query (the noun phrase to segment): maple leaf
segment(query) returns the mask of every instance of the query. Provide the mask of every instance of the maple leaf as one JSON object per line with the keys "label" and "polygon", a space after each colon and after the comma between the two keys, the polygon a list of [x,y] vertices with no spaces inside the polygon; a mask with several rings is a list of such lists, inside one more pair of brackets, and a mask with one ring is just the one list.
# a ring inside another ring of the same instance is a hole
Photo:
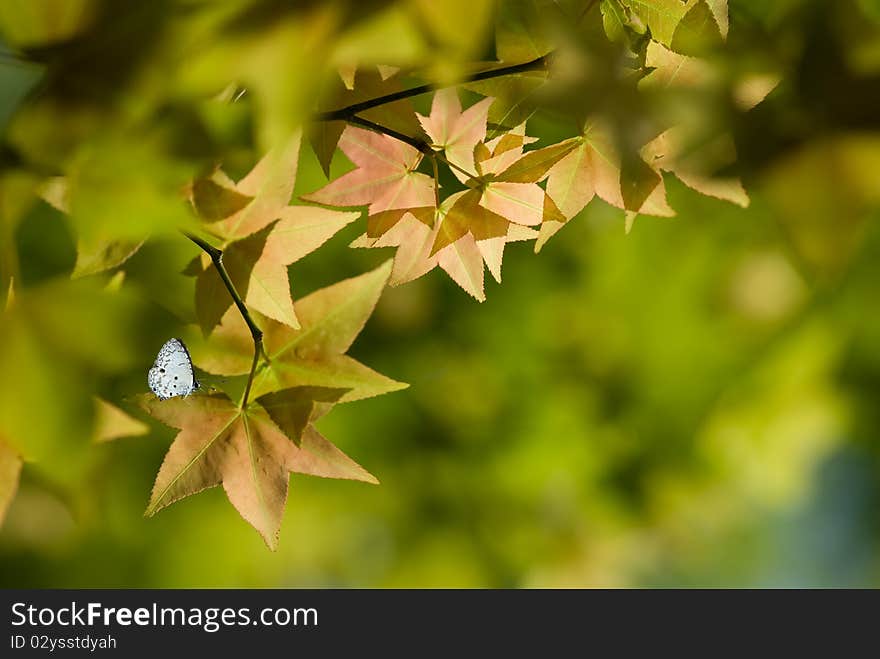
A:
{"label": "maple leaf", "polygon": [[17,490],[22,461],[19,455],[6,443],[0,437],[0,525],[2,525],[7,511],[15,495]]}
{"label": "maple leaf", "polygon": [[369,205],[367,233],[352,243],[354,247],[399,247],[390,279],[392,286],[415,278],[439,266],[476,299],[483,301],[483,264],[499,282],[505,243],[534,238],[536,233],[522,228],[550,220],[564,220],[553,202],[537,183],[574,145],[573,141],[523,154],[523,146],[534,140],[525,136],[525,124],[484,144],[490,97],[463,111],[456,91],[449,89],[436,92],[429,116],[417,116],[435,149],[441,149],[456,175],[473,189],[451,195],[436,209],[436,181],[414,170],[423,156],[418,149],[385,135],[349,126],[338,143],[357,168],[303,199],[336,206]]}
{"label": "maple leaf", "polygon": [[[474,196],[468,191],[462,191],[449,196],[436,211],[433,228],[408,213],[397,225],[379,238],[372,238],[365,234],[353,242],[350,246],[373,248],[394,246],[398,248],[395,257],[389,285],[395,286],[416,279],[438,266],[442,269],[463,289],[479,301],[484,301],[484,264],[489,268],[496,280],[500,281],[503,252],[506,243],[537,238],[538,232],[528,227],[506,222],[506,230],[498,235],[487,233],[485,238],[478,240],[469,228],[456,238],[435,252],[434,247],[442,231],[460,232],[460,228],[450,229],[444,227],[451,209],[464,198],[466,203],[458,209],[463,215],[469,210],[474,210]],[[452,220],[448,224],[458,227],[464,222],[470,222],[474,227],[479,223],[466,219]],[[477,216],[492,217],[491,213],[482,209],[476,211]],[[484,235],[477,228],[477,235]]]}
{"label": "maple leaf", "polygon": [[728,31],[728,15],[727,0],[623,0],[623,2],[651,31],[652,38],[677,51],[688,51],[695,48],[699,49],[703,44],[725,39]]}
{"label": "maple leaf", "polygon": [[[146,240],[134,241],[130,240],[104,239],[90,235],[77,237],[76,260],[71,277],[76,278],[98,273],[117,267],[122,264],[137,252]],[[68,215],[70,214],[69,188],[67,179],[63,177],[54,177],[47,180],[40,192],[42,199],[58,210]]]}
{"label": "maple leaf", "polygon": [[453,168],[454,172],[474,189],[453,195],[446,199],[434,222],[438,228],[429,256],[437,254],[437,264],[477,300],[483,300],[483,262],[500,283],[504,245],[513,240],[529,239],[530,233],[511,225],[534,226],[546,221],[563,221],[562,217],[553,201],[537,183],[544,178],[550,168],[575,146],[572,141],[523,154],[523,146],[533,140],[525,136],[525,124],[485,143],[487,114],[492,98],[485,99],[463,112],[456,91],[451,89],[438,91],[433,99],[431,115],[418,117],[436,147],[442,147],[447,158],[462,169],[475,172],[477,179],[469,179]]}
{"label": "maple leaf", "polygon": [[[513,131],[490,141],[476,145],[474,162],[480,177],[478,187],[449,197],[444,203],[445,212],[438,217],[439,227],[431,252],[438,254],[438,264],[464,288],[478,299],[482,298],[482,263],[488,267],[496,281],[501,282],[501,267],[505,243],[534,237],[534,232],[526,228],[546,222],[560,222],[564,219],[554,202],[538,184],[553,166],[576,146],[573,139],[523,154],[523,146],[533,140],[526,136],[524,123]],[[477,254],[482,262],[478,265]]]}
{"label": "maple leaf", "polygon": [[[390,94],[402,90],[399,82],[394,76],[398,70],[381,66],[373,70],[355,69],[340,71],[341,82],[334,79],[323,95],[327,100],[320,102],[318,107],[323,111],[331,111]],[[402,99],[362,111],[358,116],[407,135],[418,137],[422,132],[409,99]],[[338,143],[346,127],[345,121],[317,121],[309,130],[309,139],[325,174],[329,178],[329,168]]]}
{"label": "maple leaf", "polygon": [[659,169],[672,173],[686,185],[695,191],[745,207],[749,206],[750,200],[739,178],[735,177],[716,177],[707,172],[708,168],[704,162],[707,158],[716,161],[719,157],[726,166],[735,159],[735,151],[732,140],[729,136],[722,136],[701,150],[689,153],[685,152],[681,128],[671,128],[660,135],[644,147],[642,151],[643,157]]}
{"label": "maple leaf", "polygon": [[244,237],[259,231],[278,218],[280,210],[288,206],[296,179],[301,141],[301,131],[297,131],[285,143],[270,151],[237,183],[232,182],[221,170],[216,170],[210,178],[196,180],[192,186],[191,201],[197,213],[207,224],[209,232],[227,242]]}
{"label": "maple leaf", "polygon": [[[569,220],[576,215],[596,196],[608,203],[627,212],[627,227],[636,213],[668,217],[674,215],[674,211],[668,206],[661,176],[649,164],[639,160],[636,167],[625,171],[623,162],[610,130],[601,120],[595,120],[587,124],[582,135],[575,139],[575,147],[551,168],[547,180],[547,193],[554,201],[563,215],[563,221],[546,222],[542,226],[535,248],[537,252]],[[634,193],[627,194],[627,187],[623,185],[628,176],[632,177]]]}
{"label": "maple leaf", "polygon": [[479,204],[484,208],[514,223],[527,226],[537,225],[549,221],[559,221],[563,219],[554,202],[537,183],[545,178],[551,168],[576,147],[576,140],[569,140],[523,154],[523,146],[534,140],[524,136],[524,123],[516,130],[479,146],[476,163],[483,184],[478,189],[481,194]]}
{"label": "maple leaf", "polygon": [[394,138],[371,131],[349,126],[344,131],[339,141],[339,147],[357,167],[317,191],[303,196],[304,200],[335,206],[368,206],[368,232],[375,237],[392,228],[408,212],[413,212],[427,218],[432,214],[435,204],[435,181],[427,175],[414,171],[424,155],[419,150]]}
{"label": "maple leaf", "polygon": [[148,426],[139,420],[133,418],[122,410],[101,398],[95,397],[95,418],[93,436],[93,442],[100,443],[111,441],[118,438],[144,435],[149,432]]}
{"label": "maple leaf", "polygon": [[441,229],[433,248],[435,252],[464,234],[470,224],[474,224],[474,235],[477,240],[504,236],[509,223],[531,226],[540,224],[553,209],[548,203],[544,190],[536,184],[547,172],[574,144],[557,145],[523,155],[523,146],[531,140],[524,135],[525,127],[523,123],[513,131],[485,143],[487,110],[492,99],[485,99],[463,112],[456,92],[450,89],[438,91],[434,98],[431,115],[419,118],[437,148],[442,148],[450,162],[470,172],[475,172],[474,177],[468,177],[453,168],[454,172],[473,189],[459,198],[446,214],[446,227]]}
{"label": "maple leaf", "polygon": [[[431,111],[428,116],[417,115],[421,125],[432,142],[432,146],[437,149],[442,149],[449,162],[465,171],[471,173],[476,171],[474,156],[475,147],[486,138],[488,111],[494,99],[486,97],[463,112],[457,92],[453,87],[437,91],[433,97]],[[470,176],[453,167],[452,171],[457,178],[463,182],[467,182]]]}
{"label": "maple leaf", "polygon": [[[221,484],[229,500],[243,518],[257,530],[271,549],[276,548],[291,472],[377,483],[376,479],[335,447],[307,422],[312,407],[304,403],[299,391],[293,390],[272,400],[273,416],[258,402],[253,402],[243,409],[222,393],[173,398],[161,401],[152,395],[140,396],[139,403],[147,412],[167,425],[180,430],[164,459],[157,476],[146,512],[148,516],[185,497]],[[275,418],[283,420],[281,426],[276,423]]]}
{"label": "maple leaf", "polygon": [[[264,333],[263,343],[270,362],[260,366],[254,379],[252,393],[256,396],[288,388],[306,386],[345,389],[338,402],[362,399],[401,389],[407,386],[377,373],[345,354],[371,314],[388,279],[391,269],[390,260],[375,270],[319,290],[296,302],[302,328],[296,329],[268,319],[258,321]],[[209,373],[231,376],[248,373],[253,359],[253,343],[246,325],[234,309],[229,309],[209,341],[194,336],[190,346],[195,364]]]}
{"label": "maple leaf", "polygon": [[[571,141],[523,154],[523,146],[535,140],[526,136],[524,123],[509,133],[486,142],[471,143],[474,136],[485,136],[485,107],[480,109],[475,124],[472,117],[464,121],[460,105],[454,92],[440,102],[435,101],[431,115],[422,119],[427,132],[436,140],[452,135],[447,143],[459,147],[464,140],[473,154],[468,164],[473,167],[478,178],[468,179],[471,189],[451,194],[428,218],[417,209],[404,214],[389,227],[377,227],[352,243],[353,247],[398,247],[390,282],[395,285],[414,279],[439,266],[467,292],[480,301],[484,300],[484,264],[499,283],[505,245],[510,242],[535,238],[538,233],[527,227],[546,221],[563,221],[562,217],[552,200],[537,183],[575,144]],[[455,136],[469,132],[459,141]],[[459,153],[458,162],[466,160]]]}
{"label": "maple leaf", "polygon": [[[669,128],[641,149],[642,157],[658,169],[672,173],[689,187],[705,195],[716,197],[746,207],[749,203],[749,198],[738,178],[712,176],[714,172],[734,162],[737,154],[730,134],[723,134],[697,148],[691,147],[694,140],[689,134],[688,126],[680,125]],[[653,41],[648,46],[646,53],[646,64],[653,71],[640,82],[640,88],[681,89],[698,88],[714,82],[712,69],[705,61],[676,53]],[[756,105],[774,87],[765,80],[757,89],[751,92],[750,105]]]}
{"label": "maple leaf", "polygon": [[[287,205],[294,185],[301,140],[298,133],[284,148],[265,156],[239,184],[232,184],[219,172],[208,181],[199,181],[193,187],[192,200],[200,215],[208,220],[207,229],[222,240],[223,260],[233,284],[248,306],[278,321],[298,328],[298,321],[291,298],[287,267],[317,248],[345,226],[359,217],[358,213],[337,211],[316,207]],[[196,312],[203,330],[207,335],[217,324],[233,303],[218,272],[203,253],[191,265],[188,271],[196,273]]]}

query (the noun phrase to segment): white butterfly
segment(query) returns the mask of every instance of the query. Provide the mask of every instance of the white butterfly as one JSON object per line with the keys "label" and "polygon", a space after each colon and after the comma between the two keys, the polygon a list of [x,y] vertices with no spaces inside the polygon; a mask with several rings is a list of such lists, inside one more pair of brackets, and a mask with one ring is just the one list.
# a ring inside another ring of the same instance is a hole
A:
{"label": "white butterfly", "polygon": [[171,338],[165,343],[160,350],[153,366],[148,372],[148,383],[151,389],[159,399],[164,400],[176,396],[186,396],[199,389],[199,384],[195,377],[192,361],[188,352],[182,341],[176,338]]}

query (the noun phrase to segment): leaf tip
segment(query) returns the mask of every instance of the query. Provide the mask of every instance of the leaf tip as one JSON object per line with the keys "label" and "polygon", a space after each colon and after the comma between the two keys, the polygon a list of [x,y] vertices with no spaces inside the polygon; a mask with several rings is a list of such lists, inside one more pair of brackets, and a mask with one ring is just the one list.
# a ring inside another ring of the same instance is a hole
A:
{"label": "leaf tip", "polygon": [[390,258],[383,262],[375,271],[377,274],[382,276],[386,282],[390,276],[393,267],[394,259]]}
{"label": "leaf tip", "polygon": [[277,530],[272,533],[267,534],[260,531],[261,536],[268,549],[273,552],[276,552],[278,548],[280,531]]}

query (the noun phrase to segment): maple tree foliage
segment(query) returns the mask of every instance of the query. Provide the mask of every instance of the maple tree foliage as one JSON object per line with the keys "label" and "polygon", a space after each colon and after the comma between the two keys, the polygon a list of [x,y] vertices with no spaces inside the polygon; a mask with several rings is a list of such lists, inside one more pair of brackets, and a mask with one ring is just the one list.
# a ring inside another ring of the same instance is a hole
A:
{"label": "maple tree foliage", "polygon": [[[507,244],[534,241],[535,252],[596,198],[620,211],[627,231],[637,215],[669,217],[676,213],[667,201],[664,174],[672,174],[696,191],[741,205],[749,204],[744,187],[726,168],[737,160],[729,132],[716,131],[711,140],[694,140],[688,125],[663,115],[619,116],[600,107],[596,98],[653,98],[716,84],[702,53],[725,42],[729,28],[726,0],[606,0],[573,4],[561,23],[572,33],[555,41],[553,28],[542,27],[540,12],[567,11],[560,3],[522,3],[528,10],[498,9],[492,62],[453,60],[448,70],[435,70],[415,56],[376,47],[388,38],[360,43],[355,30],[330,58],[332,73],[319,84],[316,74],[303,65],[294,84],[270,79],[261,57],[221,57],[224,66],[212,67],[196,57],[214,95],[208,109],[232,106],[245,92],[257,98],[261,159],[236,182],[215,159],[209,167],[149,169],[168,135],[146,135],[136,154],[146,170],[132,196],[147,209],[129,222],[117,222],[112,207],[124,197],[102,198],[118,175],[110,164],[119,152],[112,135],[85,153],[62,157],[64,175],[25,180],[22,188],[68,214],[79,243],[73,277],[81,278],[124,267],[156,231],[181,230],[199,249],[183,273],[195,279],[192,307],[200,332],[186,331],[196,367],[244,386],[241,394],[230,385],[164,401],[147,394],[136,398],[142,410],[179,431],[158,472],[147,513],[207,488],[221,484],[233,506],[275,548],[291,473],[377,482],[315,429],[314,423],[336,405],[394,391],[404,386],[345,354],[374,309],[384,287],[404,284],[440,268],[475,300],[486,300],[485,269],[500,283]],[[355,221],[364,229],[352,248],[395,248],[394,258],[374,270],[293,300],[298,282],[289,269]],[[0,431],[0,517],[14,493],[22,456],[17,426]],[[312,43],[299,37],[328,23],[318,8],[287,31],[269,32],[252,52],[285,54]],[[146,426],[103,399],[96,400],[94,442],[145,433]],[[294,199],[304,143],[309,145],[327,178],[343,156],[354,167]],[[566,115],[569,133],[545,145],[529,134],[529,122],[543,101]],[[461,44],[458,25],[437,28],[433,41],[475,57],[482,51],[478,29]],[[756,106],[776,85],[772,77],[750,82],[739,97],[741,111]],[[578,39],[617,67],[579,65]],[[431,105],[426,115],[416,112],[410,99],[419,96]],[[409,85],[413,76],[428,80],[425,85]],[[572,84],[559,92],[558,79]]]}
{"label": "maple tree foliage", "polygon": [[[288,206],[295,182],[301,139],[298,133],[287,144],[268,154],[236,185],[218,169],[209,179],[197,180],[193,185],[192,202],[197,212],[205,221],[205,231],[218,240],[230,278],[247,306],[294,328],[299,326],[290,295],[287,267],[317,248],[359,215],[306,206]],[[202,328],[209,332],[233,303],[217,271],[211,264],[200,260],[193,269],[197,272],[196,306]]]}

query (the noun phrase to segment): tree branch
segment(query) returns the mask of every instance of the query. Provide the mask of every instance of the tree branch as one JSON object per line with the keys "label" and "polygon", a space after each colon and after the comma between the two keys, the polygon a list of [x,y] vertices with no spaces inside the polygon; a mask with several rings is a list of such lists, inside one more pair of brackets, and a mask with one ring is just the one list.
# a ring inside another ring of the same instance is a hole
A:
{"label": "tree branch", "polygon": [[426,155],[433,156],[435,152],[428,143],[423,140],[409,136],[387,127],[357,116],[352,116],[347,119],[348,123],[360,126],[369,130],[387,135],[411,146]]}
{"label": "tree branch", "polygon": [[[434,85],[426,84],[353,104],[339,109],[320,113],[313,118],[318,121],[348,121],[354,118],[357,114],[375,107],[430,92],[439,88]],[[467,77],[458,84],[473,82],[547,68],[547,64],[552,53],[524,63],[480,72]]]}
{"label": "tree branch", "polygon": [[265,353],[262,341],[263,334],[252,318],[243,300],[237,291],[222,261],[222,250],[211,245],[202,239],[192,234],[183,232],[189,239],[209,255],[213,264],[250,331],[254,344],[254,357],[249,374],[245,391],[240,406],[243,411],[246,407],[257,366],[261,355],[268,361],[268,357]]}
{"label": "tree branch", "polygon": [[414,138],[389,128],[358,116],[352,116],[347,120],[350,124],[357,125],[376,132],[381,133],[405,143],[415,148],[424,154],[436,160],[440,160],[448,166],[457,170],[470,178],[474,179],[478,178],[478,175],[471,173],[447,159],[443,153],[434,149],[431,145],[424,141],[417,138]]}

